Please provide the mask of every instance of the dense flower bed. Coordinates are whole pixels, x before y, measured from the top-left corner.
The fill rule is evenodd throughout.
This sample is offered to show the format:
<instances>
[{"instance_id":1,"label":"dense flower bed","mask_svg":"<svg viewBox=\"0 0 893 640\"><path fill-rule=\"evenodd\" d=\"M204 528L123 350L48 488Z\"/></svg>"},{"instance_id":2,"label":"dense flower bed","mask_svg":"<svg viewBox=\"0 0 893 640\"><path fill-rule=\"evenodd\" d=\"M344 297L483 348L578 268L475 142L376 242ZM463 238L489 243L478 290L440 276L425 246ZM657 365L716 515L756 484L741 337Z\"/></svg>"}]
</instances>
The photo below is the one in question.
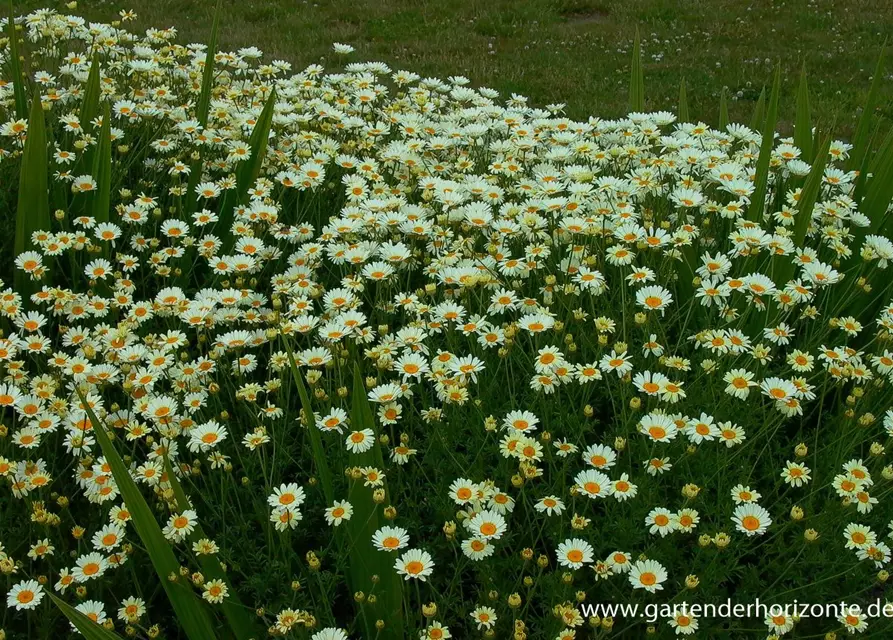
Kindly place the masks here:
<instances>
[{"instance_id":1,"label":"dense flower bed","mask_svg":"<svg viewBox=\"0 0 893 640\"><path fill-rule=\"evenodd\" d=\"M837 141L805 151L782 137L772 146L767 183L760 186L760 134L737 123L719 130L660 112L578 122L466 81L425 78L375 62L294 71L255 48L216 53L206 84L206 46L177 44L173 28L137 34L46 10L23 17L21 45L44 110L48 140L50 228L35 231L1 292L0 563L9 607L2 621L8 637L51 638L69 627L50 593L115 632L135 637L204 637L182 615L197 609L216 637L377 638L573 638L689 635L706 638L889 632L889 620L860 614L725 620L673 612L651 620L590 615L583 604L700 602L883 602L888 578L892 467L890 463L893 305L886 308L893 244L857 204L862 177L846 165L851 146ZM0 82L2 184L16 184L30 125L14 113L14 81ZM169 576L145 515L115 463L135 480L177 563ZM820 163L813 197L808 175Z\"/></svg>"}]
</instances>

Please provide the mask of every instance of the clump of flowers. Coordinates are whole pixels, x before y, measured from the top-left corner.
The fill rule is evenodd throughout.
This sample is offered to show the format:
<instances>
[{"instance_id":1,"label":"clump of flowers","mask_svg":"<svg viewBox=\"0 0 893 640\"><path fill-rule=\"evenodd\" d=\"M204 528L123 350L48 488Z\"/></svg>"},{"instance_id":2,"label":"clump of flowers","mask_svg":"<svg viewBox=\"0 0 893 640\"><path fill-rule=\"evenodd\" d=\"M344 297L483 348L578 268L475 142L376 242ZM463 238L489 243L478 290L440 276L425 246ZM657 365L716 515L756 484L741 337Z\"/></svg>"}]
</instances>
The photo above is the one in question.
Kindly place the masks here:
<instances>
[{"instance_id":1,"label":"clump of flowers","mask_svg":"<svg viewBox=\"0 0 893 640\"><path fill-rule=\"evenodd\" d=\"M893 249L882 225L859 210L866 178L848 167L849 144L831 141L826 162L781 137L772 148L766 192L757 190L761 135L740 124L717 129L660 112L578 122L455 77L442 81L373 62L295 71L252 47L229 52L178 43L173 29L136 32L42 9L24 17L19 27L48 132L50 227L35 231L15 261L20 285L2 284L0 312L0 560L12 633L48 638L71 628L47 594L55 594L97 624L137 637L177 636L183 627L168 581L220 631L246 610L256 633L299 638L578 638L641 633L648 622L583 616L582 603L752 602L874 602L889 578L893 467L885 456L893 433L893 303L886 271ZM8 185L21 166L31 126L15 112L17 77L0 81L0 173ZM771 618L755 621L774 637L889 630L889 620L862 617ZM661 633L723 635L726 622L675 613L659 623ZM148 512L178 564L170 575L159 575L143 524ZM811 167L819 165L814 203L809 196ZM130 482L152 509L139 510Z\"/></svg>"}]
</instances>

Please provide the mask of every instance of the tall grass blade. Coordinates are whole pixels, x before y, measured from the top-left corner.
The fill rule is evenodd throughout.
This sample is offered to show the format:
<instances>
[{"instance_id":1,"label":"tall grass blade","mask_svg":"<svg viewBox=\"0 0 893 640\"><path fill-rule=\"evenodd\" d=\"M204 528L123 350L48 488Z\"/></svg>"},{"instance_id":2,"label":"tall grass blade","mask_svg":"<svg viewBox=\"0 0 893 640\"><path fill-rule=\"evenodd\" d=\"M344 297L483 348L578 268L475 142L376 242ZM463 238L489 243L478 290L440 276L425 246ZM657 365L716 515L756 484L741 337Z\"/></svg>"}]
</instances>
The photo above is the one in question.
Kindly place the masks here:
<instances>
[{"instance_id":1,"label":"tall grass blade","mask_svg":"<svg viewBox=\"0 0 893 640\"><path fill-rule=\"evenodd\" d=\"M101 79L100 72L100 63L98 54L94 54L91 63L89 74L84 90L81 108L79 116L81 127L86 127L99 113L99 107L101 91L100 83Z\"/></svg>"},{"instance_id":2,"label":"tall grass blade","mask_svg":"<svg viewBox=\"0 0 893 640\"><path fill-rule=\"evenodd\" d=\"M766 90L764 85L760 93L755 106L750 125L750 129L757 132L761 132L763 127L765 116Z\"/></svg>"},{"instance_id":3,"label":"tall grass blade","mask_svg":"<svg viewBox=\"0 0 893 640\"><path fill-rule=\"evenodd\" d=\"M873 156L870 168L865 173L871 173L873 177L863 183L865 196L861 198L860 211L870 219L869 227L853 227L851 231L852 237L850 247L859 248L868 234L877 234L889 226L887 210L893 197L893 130L891 130L879 145ZM854 250L846 263L847 270L854 267L862 261L861 252Z\"/></svg>"},{"instance_id":4,"label":"tall grass blade","mask_svg":"<svg viewBox=\"0 0 893 640\"><path fill-rule=\"evenodd\" d=\"M393 567L395 556L375 549L371 541L374 533L385 522L379 508L373 499L373 489L364 485L364 478L350 481L349 499L354 511L347 530L351 540L348 574L352 591L375 592L377 599L373 616L363 615L368 636L398 640L404 638L402 611L402 580ZM358 365L354 367L351 418L351 429L356 430L371 429L375 435L373 447L366 452L350 454L350 466L372 466L382 470L384 465L378 429ZM386 623L381 635L376 632L374 621L380 618ZM373 575L379 576L377 585L370 580Z\"/></svg>"},{"instance_id":5,"label":"tall grass blade","mask_svg":"<svg viewBox=\"0 0 893 640\"><path fill-rule=\"evenodd\" d=\"M122 640L120 636L98 624L84 614L57 597L51 593L48 593L49 597L57 607L85 638L87 640Z\"/></svg>"},{"instance_id":6,"label":"tall grass blade","mask_svg":"<svg viewBox=\"0 0 893 640\"><path fill-rule=\"evenodd\" d=\"M101 84L101 66L98 53L94 53L92 59L87 81L84 88L80 111L78 115L82 131L91 132L92 123L100 114ZM84 173L92 173L97 151L97 145L86 147L83 153L81 161Z\"/></svg>"},{"instance_id":7,"label":"tall grass blade","mask_svg":"<svg viewBox=\"0 0 893 640\"><path fill-rule=\"evenodd\" d=\"M25 77L22 72L19 49L14 17L14 8L12 0L9 3L8 21L7 25L9 42L11 73L13 88L16 117L23 120L28 117L28 110L27 95L25 81Z\"/></svg>"},{"instance_id":8,"label":"tall grass blade","mask_svg":"<svg viewBox=\"0 0 893 640\"><path fill-rule=\"evenodd\" d=\"M724 132L730 121L729 116L727 100L727 91L724 86L721 91L720 99L719 118L719 129Z\"/></svg>"},{"instance_id":9,"label":"tall grass blade","mask_svg":"<svg viewBox=\"0 0 893 640\"><path fill-rule=\"evenodd\" d=\"M259 176L266 155L277 96L275 86L271 91L249 137L249 144L251 151L249 158L241 163L236 172L236 188L226 192L222 200L218 224L226 232L226 239L224 243L224 251L230 251L237 238L236 234L228 233L234 218L234 206L247 202L248 196L248 190L255 182Z\"/></svg>"},{"instance_id":10,"label":"tall grass blade","mask_svg":"<svg viewBox=\"0 0 893 640\"><path fill-rule=\"evenodd\" d=\"M630 85L629 94L629 106L631 112L640 112L644 111L644 79L641 54L641 45L639 32L637 27L634 41L631 65Z\"/></svg>"},{"instance_id":11,"label":"tall grass blade","mask_svg":"<svg viewBox=\"0 0 893 640\"><path fill-rule=\"evenodd\" d=\"M800 80L797 97L795 121L794 126L794 143L801 151L801 159L806 162L811 162L813 158L813 135L811 121L809 94L807 79L806 67L804 62L801 72Z\"/></svg>"},{"instance_id":12,"label":"tall grass blade","mask_svg":"<svg viewBox=\"0 0 893 640\"><path fill-rule=\"evenodd\" d=\"M771 156L774 146L775 126L776 128L781 79L781 67L777 66L766 117L762 131L763 137L758 158L754 183L755 187L747 214L747 218L752 221L758 221L762 219L767 191Z\"/></svg>"},{"instance_id":13,"label":"tall grass blade","mask_svg":"<svg viewBox=\"0 0 893 640\"><path fill-rule=\"evenodd\" d=\"M45 117L41 102L39 90L36 90L32 103L20 170L18 199L15 226L14 251L16 256L34 248L31 237L34 232L40 230L50 230L50 220L48 190L48 155ZM30 304L30 296L37 288L36 284L25 271L17 269L14 276L14 283L18 292L22 295L26 305Z\"/></svg>"},{"instance_id":14,"label":"tall grass blade","mask_svg":"<svg viewBox=\"0 0 893 640\"><path fill-rule=\"evenodd\" d=\"M214 76L216 56L218 45L220 19L222 0L218 0L215 10L210 39L206 51L200 94L196 109L196 117L203 130L207 127ZM198 197L195 190L201 179L203 161L201 156L191 163L185 203L181 215L181 219L188 219L195 210Z\"/></svg>"},{"instance_id":15,"label":"tall grass blade","mask_svg":"<svg viewBox=\"0 0 893 640\"><path fill-rule=\"evenodd\" d=\"M311 444L312 455L323 490L326 501L330 504L334 502L334 492L332 474L322 444L321 434L314 422L314 416L312 404L300 371L294 357L294 353L287 337L282 335L282 341L285 346L288 355L289 367L300 397L301 405L308 422L307 427Z\"/></svg>"},{"instance_id":16,"label":"tall grass blade","mask_svg":"<svg viewBox=\"0 0 893 640\"><path fill-rule=\"evenodd\" d=\"M811 169L801 190L798 205L793 234L793 241L795 246L799 247L803 246L808 228L812 219L812 213L819 196L823 183L824 174L829 158L829 152L831 141L831 134L826 134L818 149Z\"/></svg>"},{"instance_id":17,"label":"tall grass blade","mask_svg":"<svg viewBox=\"0 0 893 640\"><path fill-rule=\"evenodd\" d=\"M880 51L865 104L862 110L852 141L853 146L845 165L846 170L862 169L866 158L869 154L870 140L875 109L877 105L878 94L884 74L884 64L887 45L886 40Z\"/></svg>"},{"instance_id":18,"label":"tall grass blade","mask_svg":"<svg viewBox=\"0 0 893 640\"><path fill-rule=\"evenodd\" d=\"M103 104L102 119L96 151L93 161L92 174L97 185L92 199L90 212L96 223L108 222L110 218L112 178L111 140L111 118L109 104L106 100Z\"/></svg>"},{"instance_id":19,"label":"tall grass blade","mask_svg":"<svg viewBox=\"0 0 893 640\"><path fill-rule=\"evenodd\" d=\"M77 395L92 424L94 436L112 470L112 474L127 508L131 514L134 527L148 554L160 582L174 610L179 625L189 640L214 640L218 638L207 609L192 591L192 587L179 584L170 580L171 575L179 577L179 564L154 515L108 435L102 423L88 403L79 388Z\"/></svg>"},{"instance_id":20,"label":"tall grass blade","mask_svg":"<svg viewBox=\"0 0 893 640\"><path fill-rule=\"evenodd\" d=\"M865 194L861 206L861 211L873 221L872 229L882 228L888 236L893 229L893 216L889 216L888 209L893 199L893 131L891 131L870 162L868 171L871 175L866 184Z\"/></svg>"},{"instance_id":21,"label":"tall grass blade","mask_svg":"<svg viewBox=\"0 0 893 640\"><path fill-rule=\"evenodd\" d=\"M203 554L197 556L197 560L206 579L222 581L228 585L229 595L220 605L234 636L238 640L248 640L262 637L263 633L254 623L253 612L243 605L216 556ZM164 456L164 462L166 475L178 507L181 512L192 507L186 494L170 463L168 456ZM208 537L199 521L187 540L192 542Z\"/></svg>"},{"instance_id":22,"label":"tall grass blade","mask_svg":"<svg viewBox=\"0 0 893 640\"><path fill-rule=\"evenodd\" d=\"M258 119L252 131L249 141L251 152L249 159L240 166L237 175L238 188L240 196L240 202L245 202L247 191L255 182L259 176L267 150L277 96L275 86L271 92Z\"/></svg>"},{"instance_id":23,"label":"tall grass blade","mask_svg":"<svg viewBox=\"0 0 893 640\"><path fill-rule=\"evenodd\" d=\"M206 49L206 56L204 65L200 95L196 110L196 117L202 127L207 126L210 106L211 93L213 86L215 62L218 44L219 30L221 12L222 0L218 0L215 9L210 39Z\"/></svg>"},{"instance_id":24,"label":"tall grass blade","mask_svg":"<svg viewBox=\"0 0 893 640\"><path fill-rule=\"evenodd\" d=\"M686 83L683 78L680 83L678 114L678 118L680 122L689 122L690 118L689 107L687 99Z\"/></svg>"}]
</instances>

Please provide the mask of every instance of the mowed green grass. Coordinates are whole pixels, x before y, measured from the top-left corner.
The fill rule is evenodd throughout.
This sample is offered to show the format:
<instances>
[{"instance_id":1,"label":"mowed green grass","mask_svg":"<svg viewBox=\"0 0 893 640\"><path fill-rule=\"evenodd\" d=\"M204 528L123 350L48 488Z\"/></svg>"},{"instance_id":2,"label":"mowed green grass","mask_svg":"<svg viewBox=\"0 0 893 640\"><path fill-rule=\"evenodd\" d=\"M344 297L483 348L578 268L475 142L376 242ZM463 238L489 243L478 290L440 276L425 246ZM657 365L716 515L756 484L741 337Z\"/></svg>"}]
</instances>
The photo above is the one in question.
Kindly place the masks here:
<instances>
[{"instance_id":1,"label":"mowed green grass","mask_svg":"<svg viewBox=\"0 0 893 640\"><path fill-rule=\"evenodd\" d=\"M632 44L637 27L642 37L647 109L677 109L680 81L687 83L691 117L716 124L720 91L727 88L731 119L748 123L761 87L768 82L776 62L783 68L782 130L793 120L794 96L801 66L808 68L814 119L822 125L834 124L838 136L850 134L865 98L884 37L893 33L893 0L301 0L223 0L222 48L257 46L270 56L291 61L297 69L311 63L340 64L331 53L331 42L345 42L357 47L352 60L376 60L431 76L465 75L476 85L526 95L535 106L564 103L568 117L619 117L628 110L628 81ZM176 26L183 42L208 41L215 0L82 0L75 11L92 20L113 21L121 9L133 9L139 17L131 28ZM883 88L880 111L886 117L893 115L893 75ZM38 0L15 0L18 13L45 6L67 7Z\"/></svg>"}]
</instances>

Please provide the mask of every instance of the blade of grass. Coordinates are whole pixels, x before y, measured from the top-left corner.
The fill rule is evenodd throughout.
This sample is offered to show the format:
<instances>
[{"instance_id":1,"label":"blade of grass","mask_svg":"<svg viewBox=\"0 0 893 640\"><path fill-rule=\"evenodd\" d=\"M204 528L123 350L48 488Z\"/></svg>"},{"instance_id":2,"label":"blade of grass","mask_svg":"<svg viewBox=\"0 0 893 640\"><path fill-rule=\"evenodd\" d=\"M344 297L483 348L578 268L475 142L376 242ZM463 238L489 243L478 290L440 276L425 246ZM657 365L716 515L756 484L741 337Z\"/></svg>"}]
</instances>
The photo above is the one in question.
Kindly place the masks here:
<instances>
[{"instance_id":1,"label":"blade of grass","mask_svg":"<svg viewBox=\"0 0 893 640\"><path fill-rule=\"evenodd\" d=\"M225 231L224 252L230 251L236 242L237 236L229 231L234 219L234 207L239 204L244 204L248 199L248 190L256 181L260 173L266 154L276 101L276 91L274 86L268 97L263 109L256 122L249 138L250 155L248 159L241 163L236 172L236 188L226 191L220 206L218 226Z\"/></svg>"},{"instance_id":2,"label":"blade of grass","mask_svg":"<svg viewBox=\"0 0 893 640\"><path fill-rule=\"evenodd\" d=\"M801 190L795 220L793 234L793 241L796 247L803 246L808 228L812 218L812 214L823 184L824 173L829 159L829 151L832 138L830 134L826 134L818 149L811 169Z\"/></svg>"},{"instance_id":3,"label":"blade of grass","mask_svg":"<svg viewBox=\"0 0 893 640\"><path fill-rule=\"evenodd\" d=\"M763 85L755 106L750 125L751 129L757 132L761 132L764 124L765 114L766 91L766 87Z\"/></svg>"},{"instance_id":4,"label":"blade of grass","mask_svg":"<svg viewBox=\"0 0 893 640\"><path fill-rule=\"evenodd\" d=\"M805 62L801 70L800 81L797 98L794 131L794 143L801 151L801 159L806 162L811 162L813 158L812 152L813 142L809 96Z\"/></svg>"},{"instance_id":5,"label":"blade of grass","mask_svg":"<svg viewBox=\"0 0 893 640\"><path fill-rule=\"evenodd\" d=\"M859 210L870 219L869 228L856 227L852 230L853 238L850 244L854 250L847 263L845 268L849 269L862 262L861 246L866 235L880 233L888 236L893 228L893 216L889 215L888 209L893 199L893 130L890 130L868 164L868 157L862 162L869 165L868 173L872 174L865 182L865 193ZM892 280L881 275L876 281L872 282L873 289L869 295L860 295L854 298L846 310L847 313L856 317L866 324L874 321L881 306L887 302Z\"/></svg>"},{"instance_id":6,"label":"blade of grass","mask_svg":"<svg viewBox=\"0 0 893 640\"><path fill-rule=\"evenodd\" d=\"M94 54L91 65L87 81L84 88L83 98L79 118L82 127L86 127L99 114L100 90L100 64L98 54Z\"/></svg>"},{"instance_id":7,"label":"blade of grass","mask_svg":"<svg viewBox=\"0 0 893 640\"><path fill-rule=\"evenodd\" d=\"M39 90L36 90L31 107L26 141L24 146L19 179L19 189L16 214L14 248L15 256L34 248L31 237L34 232L40 230L50 230L50 220L48 190L48 155L45 117L40 98ZM14 277L15 289L21 293L26 305L30 305L30 296L36 289L36 284L26 272L16 269Z\"/></svg>"},{"instance_id":8,"label":"blade of grass","mask_svg":"<svg viewBox=\"0 0 893 640\"><path fill-rule=\"evenodd\" d=\"M374 610L375 616L363 616L368 636L398 640L403 638L402 596L402 581L393 566L394 555L376 550L371 541L374 533L383 523L383 517L373 498L373 488L364 486L364 477L351 481L348 499L354 509L347 531L351 539L350 551L348 555L351 591L375 591L377 600ZM356 430L370 429L375 435L372 448L362 453L350 453L350 464L357 467L372 466L383 469L384 463L378 428L368 398L358 363L354 368L351 415L351 429ZM382 619L386 624L380 635L374 625L376 619ZM377 584L370 579L374 575L378 576Z\"/></svg>"},{"instance_id":9,"label":"blade of grass","mask_svg":"<svg viewBox=\"0 0 893 640\"><path fill-rule=\"evenodd\" d=\"M299 394L302 408L308 422L307 427L311 443L312 456L315 463L326 501L330 504L334 502L334 492L332 476L322 444L321 435L314 422L314 415L312 405L300 371L294 357L292 348L287 337L282 335L282 341L285 346L288 356L290 370Z\"/></svg>"},{"instance_id":10,"label":"blade of grass","mask_svg":"<svg viewBox=\"0 0 893 640\"><path fill-rule=\"evenodd\" d=\"M720 99L719 118L719 129L723 131L725 130L730 121L727 100L727 91L724 86L721 91Z\"/></svg>"},{"instance_id":11,"label":"blade of grass","mask_svg":"<svg viewBox=\"0 0 893 640\"><path fill-rule=\"evenodd\" d=\"M868 172L872 175L867 181L865 194L861 207L862 212L873 221L872 229L879 228L888 236L893 230L893 216L889 215L888 210L893 198L893 132L892 130L871 161Z\"/></svg>"},{"instance_id":12,"label":"blade of grass","mask_svg":"<svg viewBox=\"0 0 893 640\"><path fill-rule=\"evenodd\" d=\"M94 54L92 59L88 79L84 86L83 97L79 117L81 128L83 132L91 132L91 124L100 113L101 83L101 67L98 54ZM84 151L82 157L84 172L92 172L95 161L97 150L96 146L88 146Z\"/></svg>"},{"instance_id":13,"label":"blade of grass","mask_svg":"<svg viewBox=\"0 0 893 640\"><path fill-rule=\"evenodd\" d=\"M845 165L846 170L862 169L865 160L868 155L870 138L879 89L884 75L884 61L887 45L886 40L880 51L865 104L862 110L852 141L853 146Z\"/></svg>"},{"instance_id":14,"label":"blade of grass","mask_svg":"<svg viewBox=\"0 0 893 640\"><path fill-rule=\"evenodd\" d=\"M93 161L92 174L97 185L96 189L92 196L90 212L97 224L109 221L110 217L112 177L111 138L111 118L109 105L107 101L103 103L102 120L96 152Z\"/></svg>"},{"instance_id":15,"label":"blade of grass","mask_svg":"<svg viewBox=\"0 0 893 640\"><path fill-rule=\"evenodd\" d=\"M756 168L756 173L754 182L755 186L747 213L747 218L752 221L758 221L762 219L767 191L771 156L774 146L774 138L777 119L781 79L781 67L777 66L765 122L762 130L763 136Z\"/></svg>"},{"instance_id":16,"label":"blade of grass","mask_svg":"<svg viewBox=\"0 0 893 640\"><path fill-rule=\"evenodd\" d=\"M178 624L190 640L214 640L218 637L208 611L189 586L185 587L178 583L180 566L151 509L134 481L101 422L87 402L81 390L77 389L77 395L92 424L94 435L111 469L112 474L127 508L131 514L134 527L148 554L152 564L177 618ZM177 580L171 581L170 576L175 576Z\"/></svg>"},{"instance_id":17,"label":"blade of grass","mask_svg":"<svg viewBox=\"0 0 893 640\"><path fill-rule=\"evenodd\" d=\"M25 84L25 77L22 72L22 70L14 17L14 8L13 1L9 0L8 24L7 24L10 53L11 77L12 79L16 117L23 120L28 117L28 111L27 94Z\"/></svg>"},{"instance_id":18,"label":"blade of grass","mask_svg":"<svg viewBox=\"0 0 893 640\"><path fill-rule=\"evenodd\" d=\"M689 122L690 120L689 108L687 98L686 84L683 78L680 83L678 114L678 118L680 122Z\"/></svg>"},{"instance_id":19,"label":"blade of grass","mask_svg":"<svg viewBox=\"0 0 893 640\"><path fill-rule=\"evenodd\" d=\"M77 629L83 635L86 640L122 640L120 636L98 624L84 614L57 597L51 593L48 594L52 601L66 617Z\"/></svg>"},{"instance_id":20,"label":"blade of grass","mask_svg":"<svg viewBox=\"0 0 893 640\"><path fill-rule=\"evenodd\" d=\"M256 122L249 139L251 151L249 159L240 165L237 175L238 188L240 196L240 202L244 202L247 196L247 191L255 182L259 176L267 150L269 137L277 98L275 86L268 97L263 109Z\"/></svg>"},{"instance_id":21,"label":"blade of grass","mask_svg":"<svg viewBox=\"0 0 893 640\"><path fill-rule=\"evenodd\" d=\"M210 39L206 51L200 94L196 109L196 117L203 131L207 127L210 105L211 94L213 86L215 62L218 45L220 19L222 0L218 0L215 10ZM185 202L181 217L183 219L188 219L195 210L197 199L196 188L201 179L203 161L200 150L198 158L191 163Z\"/></svg>"},{"instance_id":22,"label":"blade of grass","mask_svg":"<svg viewBox=\"0 0 893 640\"><path fill-rule=\"evenodd\" d=\"M641 45L638 27L636 30L632 56L629 95L629 104L631 112L640 112L644 111L644 79L641 54Z\"/></svg>"},{"instance_id":23,"label":"blade of grass","mask_svg":"<svg viewBox=\"0 0 893 640\"><path fill-rule=\"evenodd\" d=\"M225 582L229 590L229 596L219 604L234 635L239 640L245 640L262 637L263 631L255 626L253 614L240 600L216 556L202 554L197 556L197 560L206 579L219 580ZM165 471L179 510L183 511L192 508L189 500L171 465L169 458L165 454L164 459ZM188 538L191 543L207 537L199 521Z\"/></svg>"},{"instance_id":24,"label":"blade of grass","mask_svg":"<svg viewBox=\"0 0 893 640\"><path fill-rule=\"evenodd\" d=\"M871 173L873 177L865 182L866 191L859 210L870 219L869 227L859 227L853 226L851 230L852 238L850 245L854 250L846 263L846 270L850 269L862 262L862 258L860 249L865 238L869 233L876 234L889 227L887 210L893 197L893 130L891 130L879 146L873 157L870 169L866 170L866 174Z\"/></svg>"}]
</instances>

